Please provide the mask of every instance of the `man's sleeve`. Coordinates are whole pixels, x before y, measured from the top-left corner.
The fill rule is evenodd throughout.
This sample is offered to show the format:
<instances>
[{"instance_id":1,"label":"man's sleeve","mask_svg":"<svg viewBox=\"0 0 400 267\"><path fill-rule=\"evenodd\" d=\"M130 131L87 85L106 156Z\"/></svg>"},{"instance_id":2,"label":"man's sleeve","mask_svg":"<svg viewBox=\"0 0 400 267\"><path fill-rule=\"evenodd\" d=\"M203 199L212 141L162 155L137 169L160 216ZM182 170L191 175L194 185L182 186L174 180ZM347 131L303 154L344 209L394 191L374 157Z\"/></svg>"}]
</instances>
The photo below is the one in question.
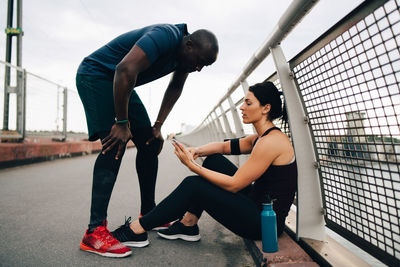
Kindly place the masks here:
<instances>
[{"instance_id":1,"label":"man's sleeve","mask_svg":"<svg viewBox=\"0 0 400 267\"><path fill-rule=\"evenodd\" d=\"M149 61L151 65L162 55L169 52L174 50L177 46L178 42L171 30L165 27L159 26L155 27L140 38L136 43L144 52L147 56Z\"/></svg>"}]
</instances>

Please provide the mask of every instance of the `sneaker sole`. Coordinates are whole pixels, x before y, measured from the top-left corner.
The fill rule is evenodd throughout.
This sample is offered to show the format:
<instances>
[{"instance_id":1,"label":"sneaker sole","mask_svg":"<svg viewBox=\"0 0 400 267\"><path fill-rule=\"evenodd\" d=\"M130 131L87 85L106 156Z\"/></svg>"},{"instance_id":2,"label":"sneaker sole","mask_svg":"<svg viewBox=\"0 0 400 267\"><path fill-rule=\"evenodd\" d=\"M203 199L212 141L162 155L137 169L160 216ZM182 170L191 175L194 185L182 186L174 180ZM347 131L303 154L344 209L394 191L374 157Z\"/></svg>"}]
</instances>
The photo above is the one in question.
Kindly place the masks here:
<instances>
[{"instance_id":1,"label":"sneaker sole","mask_svg":"<svg viewBox=\"0 0 400 267\"><path fill-rule=\"evenodd\" d=\"M132 254L132 251L129 251L125 253L121 254L112 253L108 252L103 252L96 250L95 249L85 245L81 243L80 245L80 249L87 252L94 253L101 256L115 258L121 258L126 257Z\"/></svg>"},{"instance_id":2,"label":"sneaker sole","mask_svg":"<svg viewBox=\"0 0 400 267\"><path fill-rule=\"evenodd\" d=\"M133 247L144 247L149 245L149 241L147 240L144 241L132 241L122 242L122 244L126 245L124 246Z\"/></svg>"},{"instance_id":3,"label":"sneaker sole","mask_svg":"<svg viewBox=\"0 0 400 267\"><path fill-rule=\"evenodd\" d=\"M168 229L168 227L164 226L158 226L160 227L156 227L151 230L157 231L160 230Z\"/></svg>"},{"instance_id":4,"label":"sneaker sole","mask_svg":"<svg viewBox=\"0 0 400 267\"><path fill-rule=\"evenodd\" d=\"M166 239L173 240L177 239L181 239L186 241L193 242L199 241L201 238L201 236L200 235L190 236L181 234L171 235L166 235L159 232L158 231L158 235Z\"/></svg>"},{"instance_id":5,"label":"sneaker sole","mask_svg":"<svg viewBox=\"0 0 400 267\"><path fill-rule=\"evenodd\" d=\"M152 229L150 229L155 231L167 229L177 220L173 221L167 224L161 226L155 227Z\"/></svg>"}]
</instances>

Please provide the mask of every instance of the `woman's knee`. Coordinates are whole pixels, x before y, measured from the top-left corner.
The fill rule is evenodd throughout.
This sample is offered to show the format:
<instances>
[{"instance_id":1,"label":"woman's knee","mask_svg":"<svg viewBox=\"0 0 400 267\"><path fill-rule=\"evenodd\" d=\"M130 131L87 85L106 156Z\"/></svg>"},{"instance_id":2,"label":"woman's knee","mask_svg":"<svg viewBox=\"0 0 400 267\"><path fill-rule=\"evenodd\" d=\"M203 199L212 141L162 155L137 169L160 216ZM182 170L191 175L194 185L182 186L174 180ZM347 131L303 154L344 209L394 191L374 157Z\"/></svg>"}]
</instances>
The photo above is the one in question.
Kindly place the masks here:
<instances>
[{"instance_id":1,"label":"woman's knee","mask_svg":"<svg viewBox=\"0 0 400 267\"><path fill-rule=\"evenodd\" d=\"M196 192L201 192L199 193L206 191L210 189L209 187L214 185L200 176L196 176L188 176L183 180L179 186L180 187L184 189L185 191L189 191L193 193L191 194L196 194Z\"/></svg>"},{"instance_id":2,"label":"woman's knee","mask_svg":"<svg viewBox=\"0 0 400 267\"><path fill-rule=\"evenodd\" d=\"M206 167L207 168L211 168L216 165L220 163L220 162L224 160L224 156L221 154L213 154L208 156L207 156L203 162L202 166Z\"/></svg>"},{"instance_id":3,"label":"woman's knee","mask_svg":"<svg viewBox=\"0 0 400 267\"><path fill-rule=\"evenodd\" d=\"M204 180L204 179L199 176L195 175L191 176L187 176L181 183L181 185L186 186L196 186L205 181Z\"/></svg>"},{"instance_id":4,"label":"woman's knee","mask_svg":"<svg viewBox=\"0 0 400 267\"><path fill-rule=\"evenodd\" d=\"M193 196L197 190L198 189L201 177L197 176L188 176L182 180L175 190L176 191L181 192L185 192L183 193L191 195Z\"/></svg>"},{"instance_id":5,"label":"woman's knee","mask_svg":"<svg viewBox=\"0 0 400 267\"><path fill-rule=\"evenodd\" d=\"M203 167L215 171L228 175L233 176L237 170L237 168L234 164L221 154L213 154L208 156L207 156L203 163Z\"/></svg>"}]
</instances>

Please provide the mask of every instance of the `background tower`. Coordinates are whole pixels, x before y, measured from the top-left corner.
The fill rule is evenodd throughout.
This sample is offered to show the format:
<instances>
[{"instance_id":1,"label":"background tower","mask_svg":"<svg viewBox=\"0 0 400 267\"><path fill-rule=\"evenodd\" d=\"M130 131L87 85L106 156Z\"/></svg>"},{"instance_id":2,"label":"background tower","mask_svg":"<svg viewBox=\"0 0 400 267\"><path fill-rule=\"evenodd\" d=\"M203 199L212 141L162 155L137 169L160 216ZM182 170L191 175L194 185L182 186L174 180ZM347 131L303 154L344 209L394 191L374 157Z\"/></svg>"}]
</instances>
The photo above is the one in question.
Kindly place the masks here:
<instances>
[{"instance_id":1,"label":"background tower","mask_svg":"<svg viewBox=\"0 0 400 267\"><path fill-rule=\"evenodd\" d=\"M17 110L16 131L22 135L24 135L25 121L24 122L25 104L24 71L19 68L15 69L16 73L15 85L11 86L11 74L12 68L6 64L5 68L4 91L4 102L3 125L3 130L9 130L10 97L11 94L16 94ZM14 0L8 0L7 19L7 28L5 29L6 37L6 50L5 61L10 64L12 63L13 38L16 37L16 67L22 67L22 38L23 34L22 27L22 0L16 0L16 27L14 27Z\"/></svg>"}]
</instances>

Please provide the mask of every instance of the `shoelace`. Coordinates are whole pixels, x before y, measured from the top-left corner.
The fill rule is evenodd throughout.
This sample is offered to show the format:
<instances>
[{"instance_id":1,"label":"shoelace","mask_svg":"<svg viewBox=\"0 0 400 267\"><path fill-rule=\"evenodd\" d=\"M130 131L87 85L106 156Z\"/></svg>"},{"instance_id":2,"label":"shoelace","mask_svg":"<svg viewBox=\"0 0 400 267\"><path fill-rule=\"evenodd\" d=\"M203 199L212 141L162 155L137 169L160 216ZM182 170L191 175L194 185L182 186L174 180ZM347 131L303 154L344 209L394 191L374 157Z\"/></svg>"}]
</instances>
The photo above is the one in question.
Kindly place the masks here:
<instances>
[{"instance_id":1,"label":"shoelace","mask_svg":"<svg viewBox=\"0 0 400 267\"><path fill-rule=\"evenodd\" d=\"M126 218L125 216L125 223L119 227L113 232L115 236L118 240L118 236L119 238L122 234L123 236L124 230L125 228L130 226L131 221L131 217Z\"/></svg>"},{"instance_id":2,"label":"shoelace","mask_svg":"<svg viewBox=\"0 0 400 267\"><path fill-rule=\"evenodd\" d=\"M126 218L125 216L125 223L119 227L118 228L116 231L117 231L123 228L128 227L129 227L129 226L131 222L131 217Z\"/></svg>"},{"instance_id":3,"label":"shoelace","mask_svg":"<svg viewBox=\"0 0 400 267\"><path fill-rule=\"evenodd\" d=\"M105 240L106 242L111 243L115 240L116 240L109 231L106 227L100 227L102 228L98 229L98 233L101 239Z\"/></svg>"},{"instance_id":4,"label":"shoelace","mask_svg":"<svg viewBox=\"0 0 400 267\"><path fill-rule=\"evenodd\" d=\"M131 222L131 217L126 218L126 215L125 217L125 221L124 226L129 226Z\"/></svg>"}]
</instances>

